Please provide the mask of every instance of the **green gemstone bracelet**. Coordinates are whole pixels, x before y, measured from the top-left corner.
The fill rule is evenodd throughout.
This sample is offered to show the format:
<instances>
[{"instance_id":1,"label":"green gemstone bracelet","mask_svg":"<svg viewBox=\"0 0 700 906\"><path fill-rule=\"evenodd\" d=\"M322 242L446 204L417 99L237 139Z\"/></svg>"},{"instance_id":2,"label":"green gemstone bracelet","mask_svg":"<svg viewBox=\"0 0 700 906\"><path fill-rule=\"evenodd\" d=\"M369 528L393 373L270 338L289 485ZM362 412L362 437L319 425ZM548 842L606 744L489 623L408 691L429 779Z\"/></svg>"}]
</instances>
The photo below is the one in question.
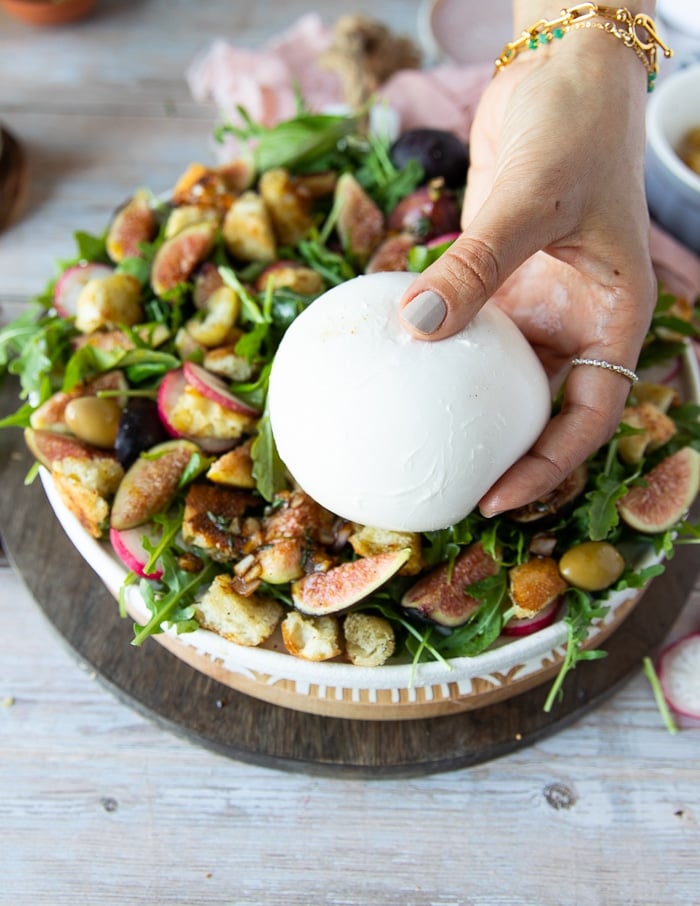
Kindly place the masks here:
<instances>
[{"instance_id":1,"label":"green gemstone bracelet","mask_svg":"<svg viewBox=\"0 0 700 906\"><path fill-rule=\"evenodd\" d=\"M496 73L515 60L524 49L535 50L563 37L568 31L594 28L611 34L633 50L642 62L647 72L647 90L652 91L658 74L657 48L661 49L665 57L672 57L673 51L662 42L657 33L653 19L645 14L633 14L629 9L604 6L591 2L586 2L563 10L558 18L550 20L539 20L513 41L506 45L495 63Z\"/></svg>"}]
</instances>

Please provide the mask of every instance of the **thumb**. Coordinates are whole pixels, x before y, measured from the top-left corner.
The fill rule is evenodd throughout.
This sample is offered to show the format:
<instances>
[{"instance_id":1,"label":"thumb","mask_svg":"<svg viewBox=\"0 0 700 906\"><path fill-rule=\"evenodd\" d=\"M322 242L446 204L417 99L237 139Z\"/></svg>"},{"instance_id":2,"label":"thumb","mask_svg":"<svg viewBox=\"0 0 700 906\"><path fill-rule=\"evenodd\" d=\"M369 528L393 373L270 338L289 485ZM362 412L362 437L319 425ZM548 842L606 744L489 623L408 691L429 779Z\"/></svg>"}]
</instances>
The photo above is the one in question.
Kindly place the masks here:
<instances>
[{"instance_id":1,"label":"thumb","mask_svg":"<svg viewBox=\"0 0 700 906\"><path fill-rule=\"evenodd\" d=\"M515 208L510 194L493 192L466 229L445 252L412 283L400 303L400 316L403 327L418 339L439 340L452 335L467 325L483 305L524 261L550 241L551 237L543 237L533 223L532 211Z\"/></svg>"}]
</instances>

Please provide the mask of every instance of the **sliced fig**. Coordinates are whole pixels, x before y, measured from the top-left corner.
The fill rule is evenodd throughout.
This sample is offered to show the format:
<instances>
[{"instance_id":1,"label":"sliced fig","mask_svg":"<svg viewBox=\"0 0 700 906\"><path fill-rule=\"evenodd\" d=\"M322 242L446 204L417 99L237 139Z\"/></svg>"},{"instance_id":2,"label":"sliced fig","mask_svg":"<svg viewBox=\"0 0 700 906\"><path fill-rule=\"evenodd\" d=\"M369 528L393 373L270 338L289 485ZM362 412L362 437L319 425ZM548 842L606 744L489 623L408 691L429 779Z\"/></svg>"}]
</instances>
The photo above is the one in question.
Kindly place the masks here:
<instances>
[{"instance_id":1,"label":"sliced fig","mask_svg":"<svg viewBox=\"0 0 700 906\"><path fill-rule=\"evenodd\" d=\"M638 531L653 534L667 530L683 518L697 495L700 485L700 453L689 447L684 447L662 461L643 477L644 485L632 487L618 503L618 511L625 523Z\"/></svg>"},{"instance_id":2,"label":"sliced fig","mask_svg":"<svg viewBox=\"0 0 700 906\"><path fill-rule=\"evenodd\" d=\"M480 543L476 542L465 549L456 559L453 564L445 563L435 568L421 579L406 592L401 603L404 608L415 613L424 619L452 628L464 624L479 606L479 601L465 593L465 589L471 584L496 574L500 568L499 564L485 552Z\"/></svg>"},{"instance_id":3,"label":"sliced fig","mask_svg":"<svg viewBox=\"0 0 700 906\"><path fill-rule=\"evenodd\" d=\"M198 452L198 447L192 442L185 440L172 440L151 448L146 456L139 457L125 474L115 496L111 513L111 527L119 531L141 525L169 506L177 492L180 480L191 459L192 455Z\"/></svg>"},{"instance_id":4,"label":"sliced fig","mask_svg":"<svg viewBox=\"0 0 700 906\"><path fill-rule=\"evenodd\" d=\"M392 271L408 271L408 252L415 246L417 241L414 235L410 233L402 232L384 239L373 253L366 267L366 273L372 273Z\"/></svg>"},{"instance_id":5,"label":"sliced fig","mask_svg":"<svg viewBox=\"0 0 700 906\"><path fill-rule=\"evenodd\" d=\"M518 523L530 523L542 520L548 520L570 507L585 489L588 476L588 470L585 463L579 466L553 490L548 494L538 500L517 509L509 512L508 516Z\"/></svg>"},{"instance_id":6,"label":"sliced fig","mask_svg":"<svg viewBox=\"0 0 700 906\"><path fill-rule=\"evenodd\" d=\"M171 238L165 241L158 250L153 260L151 272L151 284L156 295L161 296L179 284L190 279L197 266L208 257L214 248L218 227L217 223L204 221L188 226Z\"/></svg>"},{"instance_id":7,"label":"sliced fig","mask_svg":"<svg viewBox=\"0 0 700 906\"><path fill-rule=\"evenodd\" d=\"M194 280L193 299L195 306L199 309L204 309L208 299L213 293L225 284L217 267L213 262L207 261L198 269Z\"/></svg>"},{"instance_id":8,"label":"sliced fig","mask_svg":"<svg viewBox=\"0 0 700 906\"><path fill-rule=\"evenodd\" d=\"M367 597L394 576L409 558L410 550L398 550L359 559L345 563L324 572L311 573L293 583L291 589L293 603L301 613L311 616L320 616L340 613Z\"/></svg>"},{"instance_id":9,"label":"sliced fig","mask_svg":"<svg viewBox=\"0 0 700 906\"><path fill-rule=\"evenodd\" d=\"M443 180L438 179L414 191L400 201L392 211L388 221L389 230L409 232L422 242L446 234L450 234L458 230L460 225L460 208L453 192L445 187Z\"/></svg>"},{"instance_id":10,"label":"sliced fig","mask_svg":"<svg viewBox=\"0 0 700 906\"><path fill-rule=\"evenodd\" d=\"M66 459L87 460L110 458L116 459L105 451L82 441L70 435L42 429L27 428L24 433L25 441L29 449L38 462L50 469L54 468L55 463Z\"/></svg>"},{"instance_id":11,"label":"sliced fig","mask_svg":"<svg viewBox=\"0 0 700 906\"><path fill-rule=\"evenodd\" d=\"M337 218L336 227L343 249L356 263L363 266L368 260L385 235L385 223L383 213L351 173L347 172L341 175L337 182L334 199L334 210Z\"/></svg>"},{"instance_id":12,"label":"sliced fig","mask_svg":"<svg viewBox=\"0 0 700 906\"><path fill-rule=\"evenodd\" d=\"M106 240L106 249L111 260L117 263L128 257L140 257L142 253L140 244L149 242L155 237L158 226L154 211L150 205L148 193L144 190L138 190L116 213L108 229Z\"/></svg>"}]
</instances>

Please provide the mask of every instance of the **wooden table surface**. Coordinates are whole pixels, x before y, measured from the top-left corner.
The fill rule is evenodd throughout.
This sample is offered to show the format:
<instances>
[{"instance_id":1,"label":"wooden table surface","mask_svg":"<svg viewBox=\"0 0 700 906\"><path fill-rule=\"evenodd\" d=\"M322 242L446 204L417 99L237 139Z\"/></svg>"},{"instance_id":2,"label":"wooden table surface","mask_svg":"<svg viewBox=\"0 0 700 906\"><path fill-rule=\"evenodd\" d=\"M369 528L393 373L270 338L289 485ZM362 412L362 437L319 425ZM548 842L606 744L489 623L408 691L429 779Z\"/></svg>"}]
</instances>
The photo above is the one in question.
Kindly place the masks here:
<instances>
[{"instance_id":1,"label":"wooden table surface","mask_svg":"<svg viewBox=\"0 0 700 906\"><path fill-rule=\"evenodd\" d=\"M613 698L569 728L536 745L478 767L411 780L359 780L283 772L228 760L160 728L120 701L81 668L5 560L0 562L0 618L5 640L0 659L0 904L272 904L429 904L451 906L462 904L700 904L700 728L686 721L675 737L666 732L641 669ZM100 231L114 206L139 184L166 191L190 160L213 161L211 134L216 112L192 101L184 77L186 66L218 36L253 46L296 20L307 8L296 0L273 4L218 0L101 0L91 21L54 30L36 30L0 14L0 120L25 144L31 180L24 217L0 236L0 320L9 320L52 274L55 259L72 255L74 229ZM418 2L356 0L352 9L376 15L400 31L416 36ZM671 635L700 627L700 584L696 587ZM326 2L320 7L328 23L348 8L344 2Z\"/></svg>"}]
</instances>

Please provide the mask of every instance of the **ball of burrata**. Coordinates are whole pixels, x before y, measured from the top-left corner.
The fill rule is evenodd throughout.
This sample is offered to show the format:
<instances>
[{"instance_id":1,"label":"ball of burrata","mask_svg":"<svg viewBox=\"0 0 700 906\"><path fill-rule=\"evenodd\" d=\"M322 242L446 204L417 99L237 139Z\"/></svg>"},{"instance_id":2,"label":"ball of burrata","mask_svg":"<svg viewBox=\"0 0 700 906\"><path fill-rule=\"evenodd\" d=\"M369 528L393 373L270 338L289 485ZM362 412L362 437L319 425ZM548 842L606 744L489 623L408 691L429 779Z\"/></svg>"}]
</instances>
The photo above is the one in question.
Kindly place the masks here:
<instances>
[{"instance_id":1,"label":"ball of burrata","mask_svg":"<svg viewBox=\"0 0 700 906\"><path fill-rule=\"evenodd\" d=\"M360 276L329 290L310 304L289 327L276 353L270 376L268 404L271 429L281 459L296 483L319 504L345 519L378 528L422 532L446 528L465 517L500 476L531 447L547 423L551 409L550 386L541 363L515 324L493 303L486 304L468 326L452 337L434 343L415 339L399 323L399 302L416 275L400 271Z\"/></svg>"}]
</instances>

